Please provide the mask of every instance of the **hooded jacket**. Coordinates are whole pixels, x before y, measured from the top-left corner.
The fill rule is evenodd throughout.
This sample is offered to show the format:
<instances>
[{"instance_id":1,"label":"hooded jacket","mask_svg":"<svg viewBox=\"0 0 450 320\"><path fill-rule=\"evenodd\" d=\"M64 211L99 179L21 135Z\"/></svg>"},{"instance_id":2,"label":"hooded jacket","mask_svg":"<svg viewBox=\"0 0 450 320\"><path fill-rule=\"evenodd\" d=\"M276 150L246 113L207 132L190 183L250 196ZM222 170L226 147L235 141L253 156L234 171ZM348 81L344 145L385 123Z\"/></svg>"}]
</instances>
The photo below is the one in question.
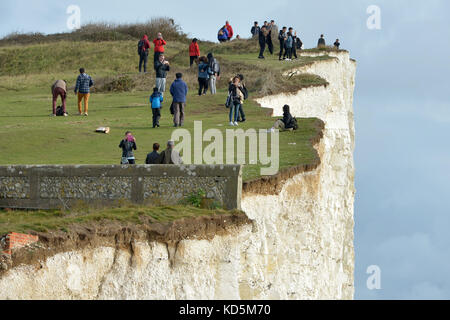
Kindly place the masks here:
<instances>
[{"instance_id":1,"label":"hooded jacket","mask_svg":"<svg viewBox=\"0 0 450 320\"><path fill-rule=\"evenodd\" d=\"M191 57L199 57L200 55L200 51L198 43L194 42L192 42L189 47L189 53Z\"/></svg>"},{"instance_id":2,"label":"hooded jacket","mask_svg":"<svg viewBox=\"0 0 450 320\"><path fill-rule=\"evenodd\" d=\"M208 67L209 65L208 71L210 75L215 75L220 76L220 66L216 59L214 57L212 53L208 53L207 57L208 61Z\"/></svg>"},{"instance_id":3,"label":"hooded jacket","mask_svg":"<svg viewBox=\"0 0 450 320\"><path fill-rule=\"evenodd\" d=\"M141 40L144 41L144 45L143 50L144 48L143 52L147 52L151 47L151 45L148 39L148 36L146 35L145 34Z\"/></svg>"},{"instance_id":4,"label":"hooded jacket","mask_svg":"<svg viewBox=\"0 0 450 320\"><path fill-rule=\"evenodd\" d=\"M234 33L232 26L228 23L227 25L226 23L226 28L228 32L228 38L231 39L233 37Z\"/></svg>"}]
</instances>

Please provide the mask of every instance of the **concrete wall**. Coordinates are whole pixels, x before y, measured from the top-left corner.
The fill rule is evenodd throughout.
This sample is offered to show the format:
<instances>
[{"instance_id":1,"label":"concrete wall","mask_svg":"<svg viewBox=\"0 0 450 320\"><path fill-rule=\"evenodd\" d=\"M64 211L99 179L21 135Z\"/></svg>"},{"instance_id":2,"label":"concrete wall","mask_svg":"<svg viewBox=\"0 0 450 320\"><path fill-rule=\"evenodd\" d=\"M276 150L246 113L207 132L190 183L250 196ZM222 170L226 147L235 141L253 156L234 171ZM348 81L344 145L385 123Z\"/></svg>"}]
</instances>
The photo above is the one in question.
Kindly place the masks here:
<instances>
[{"instance_id":1,"label":"concrete wall","mask_svg":"<svg viewBox=\"0 0 450 320\"><path fill-rule=\"evenodd\" d=\"M184 166L162 165L137 165L135 166L6 166L0 167L0 207L6 208L55 209L84 204L107 206L113 206L122 201L128 201L137 204L176 205L188 195L201 189L205 190L208 198L214 199L223 205L225 209L240 209L242 186L242 174L240 165L215 165Z\"/></svg>"}]
</instances>

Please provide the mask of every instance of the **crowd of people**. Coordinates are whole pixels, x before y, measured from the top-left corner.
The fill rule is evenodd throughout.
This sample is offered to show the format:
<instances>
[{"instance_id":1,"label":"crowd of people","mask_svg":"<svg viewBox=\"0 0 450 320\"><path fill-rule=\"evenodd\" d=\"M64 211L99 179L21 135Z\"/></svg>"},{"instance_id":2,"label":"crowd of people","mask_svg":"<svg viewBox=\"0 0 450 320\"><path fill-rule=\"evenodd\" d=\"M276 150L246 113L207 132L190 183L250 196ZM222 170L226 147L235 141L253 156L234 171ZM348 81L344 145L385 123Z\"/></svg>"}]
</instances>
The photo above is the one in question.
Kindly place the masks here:
<instances>
[{"instance_id":1,"label":"crowd of people","mask_svg":"<svg viewBox=\"0 0 450 320\"><path fill-rule=\"evenodd\" d=\"M269 22L265 20L261 28L256 20L250 31L253 38L258 40L260 48L258 59L265 59L264 54L267 48L270 54L274 54L273 34L277 34L280 47L278 59L290 61L298 58L297 51L303 49L303 43L293 28L282 27L279 31L273 19ZM167 43L159 32L153 42L155 81L155 86L149 100L152 112L152 128L160 128L161 109L165 101L166 81L168 73L171 69L170 65L165 56L165 47ZM212 95L217 93L216 83L220 78L220 64L211 52L202 57L198 39L194 38L189 46L189 65L191 69L195 62L198 68L198 96L206 95L209 89ZM240 122L246 122L244 103L249 94L244 82L243 74L237 74L229 80L227 100L225 104L229 111L229 126L238 126ZM177 73L175 79L170 86L170 93L172 97L170 111L173 116L173 127L180 127L184 126L187 95L189 90L182 73ZM90 92L94 82L82 67L75 83L74 91L78 99L78 115L83 116L88 116ZM69 116L66 109L67 91L67 81L58 79L51 88L53 98L52 103L52 116ZM171 163L180 163L181 159L178 153L173 150L174 142L170 140L164 153L158 153L160 145L155 142L153 152L149 153L146 160L146 164ZM123 150L122 159L122 164L135 164L133 150L137 150L136 138L128 131L119 146ZM148 57L153 45L146 34L138 41L139 72L147 73L148 68ZM287 130L297 130L296 120L290 113L290 107L286 104L283 108L283 118L276 121L272 129ZM231 41L234 35L234 30L227 20L225 24L218 32L218 38L219 42ZM321 35L317 43L318 48L326 47L325 36ZM341 42L337 38L333 46L339 50ZM62 105L56 108L57 97L61 97ZM84 109L81 107L84 100Z\"/></svg>"},{"instance_id":2,"label":"crowd of people","mask_svg":"<svg viewBox=\"0 0 450 320\"><path fill-rule=\"evenodd\" d=\"M163 152L159 153L160 145L159 143L153 143L153 151L148 154L145 161L145 164L167 164L178 165L183 164L182 159L178 151L175 150L175 145L174 141L170 140L167 144L167 148ZM127 131L124 138L120 142L119 147L122 151L121 165L132 165L136 164L136 159L134 153L137 149L136 139L130 131Z\"/></svg>"}]
</instances>

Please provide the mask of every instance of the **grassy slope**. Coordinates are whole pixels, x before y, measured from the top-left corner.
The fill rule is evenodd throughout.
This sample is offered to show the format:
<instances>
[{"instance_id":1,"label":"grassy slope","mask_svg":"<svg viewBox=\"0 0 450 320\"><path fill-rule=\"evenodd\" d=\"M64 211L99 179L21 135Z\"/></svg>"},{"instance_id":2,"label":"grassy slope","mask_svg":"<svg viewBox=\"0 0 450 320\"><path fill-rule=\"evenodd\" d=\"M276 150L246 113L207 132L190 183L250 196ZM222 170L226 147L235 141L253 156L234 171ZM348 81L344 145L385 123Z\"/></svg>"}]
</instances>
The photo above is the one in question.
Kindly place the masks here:
<instances>
[{"instance_id":1,"label":"grassy slope","mask_svg":"<svg viewBox=\"0 0 450 320\"><path fill-rule=\"evenodd\" d=\"M0 143L0 165L21 164L119 164L121 152L118 145L125 131L130 129L137 138L138 150L136 154L138 163L142 163L154 142L165 143L170 137L173 130L168 101L165 101L160 129L151 129L151 111L147 101L153 81L153 72L147 75L137 75L136 41L104 42L99 43L62 41L54 44L35 44L27 46L16 46L0 47ZM266 61L259 61L254 43L246 41L238 44L233 43L222 46L207 43L201 45L202 52L213 51L220 59L225 74L219 85L219 95L196 96L196 72L188 70L185 46L175 42L168 45L166 54L172 62L173 69L168 78L169 85L176 71L183 71L190 88L188 99L186 128L192 133L194 120L203 120L203 131L209 128L228 129L228 111L224 106L226 94L227 79L238 71L247 76L246 81L253 97L267 91L266 82L277 81L288 91L303 86L325 84L323 79L306 75L288 83L280 75L282 70L325 58L312 58L306 57L292 63L279 63L275 57L267 56ZM44 212L0 212L0 234L12 230L20 232L31 230L42 231L65 228L72 223L80 223L105 219L138 222L139 215L147 215L158 221L167 221L188 216L217 214L221 212L183 207L168 207L164 208L126 208L74 215L67 215L58 211ZM75 81L78 67L83 65L96 80L123 74L131 75L138 82L138 88L146 87L145 91L139 90L121 93L96 93L91 96L89 117L50 118L51 106L50 86L55 79L66 79L72 85ZM280 167L285 168L301 164L311 163L316 154L309 140L317 134L316 119L299 119L300 131L280 134ZM270 128L275 120L269 116L268 110L262 109L252 100L244 102L248 121L239 128ZM244 180L249 180L259 176L260 164L244 166ZM72 115L77 113L75 96L70 92L68 100L68 112ZM107 135L93 133L98 126L111 126L111 134ZM234 49L238 45L243 52Z\"/></svg>"}]
</instances>

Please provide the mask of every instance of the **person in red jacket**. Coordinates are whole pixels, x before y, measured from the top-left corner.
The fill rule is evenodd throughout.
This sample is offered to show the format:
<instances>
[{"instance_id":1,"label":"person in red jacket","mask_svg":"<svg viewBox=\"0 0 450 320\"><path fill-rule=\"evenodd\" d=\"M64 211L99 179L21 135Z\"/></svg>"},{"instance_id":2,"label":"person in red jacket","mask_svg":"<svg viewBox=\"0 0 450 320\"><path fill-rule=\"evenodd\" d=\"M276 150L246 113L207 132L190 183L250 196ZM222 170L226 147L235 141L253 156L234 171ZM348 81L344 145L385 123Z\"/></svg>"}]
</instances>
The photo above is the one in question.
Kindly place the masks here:
<instances>
[{"instance_id":1,"label":"person in red jacket","mask_svg":"<svg viewBox=\"0 0 450 320\"><path fill-rule=\"evenodd\" d=\"M226 21L226 28L228 32L228 40L229 42L232 38L234 33L233 30L232 26L229 23L229 21Z\"/></svg>"},{"instance_id":2,"label":"person in red jacket","mask_svg":"<svg viewBox=\"0 0 450 320\"><path fill-rule=\"evenodd\" d=\"M158 33L157 37L153 42L155 46L154 51L154 62L160 61L159 60L159 56L165 52L164 46L167 44L163 37L161 33Z\"/></svg>"},{"instance_id":3,"label":"person in red jacket","mask_svg":"<svg viewBox=\"0 0 450 320\"><path fill-rule=\"evenodd\" d=\"M190 66L191 68L195 60L197 62L200 55L200 51L198 43L197 44L198 40L195 38L194 38L191 43L189 48L190 62Z\"/></svg>"}]
</instances>

